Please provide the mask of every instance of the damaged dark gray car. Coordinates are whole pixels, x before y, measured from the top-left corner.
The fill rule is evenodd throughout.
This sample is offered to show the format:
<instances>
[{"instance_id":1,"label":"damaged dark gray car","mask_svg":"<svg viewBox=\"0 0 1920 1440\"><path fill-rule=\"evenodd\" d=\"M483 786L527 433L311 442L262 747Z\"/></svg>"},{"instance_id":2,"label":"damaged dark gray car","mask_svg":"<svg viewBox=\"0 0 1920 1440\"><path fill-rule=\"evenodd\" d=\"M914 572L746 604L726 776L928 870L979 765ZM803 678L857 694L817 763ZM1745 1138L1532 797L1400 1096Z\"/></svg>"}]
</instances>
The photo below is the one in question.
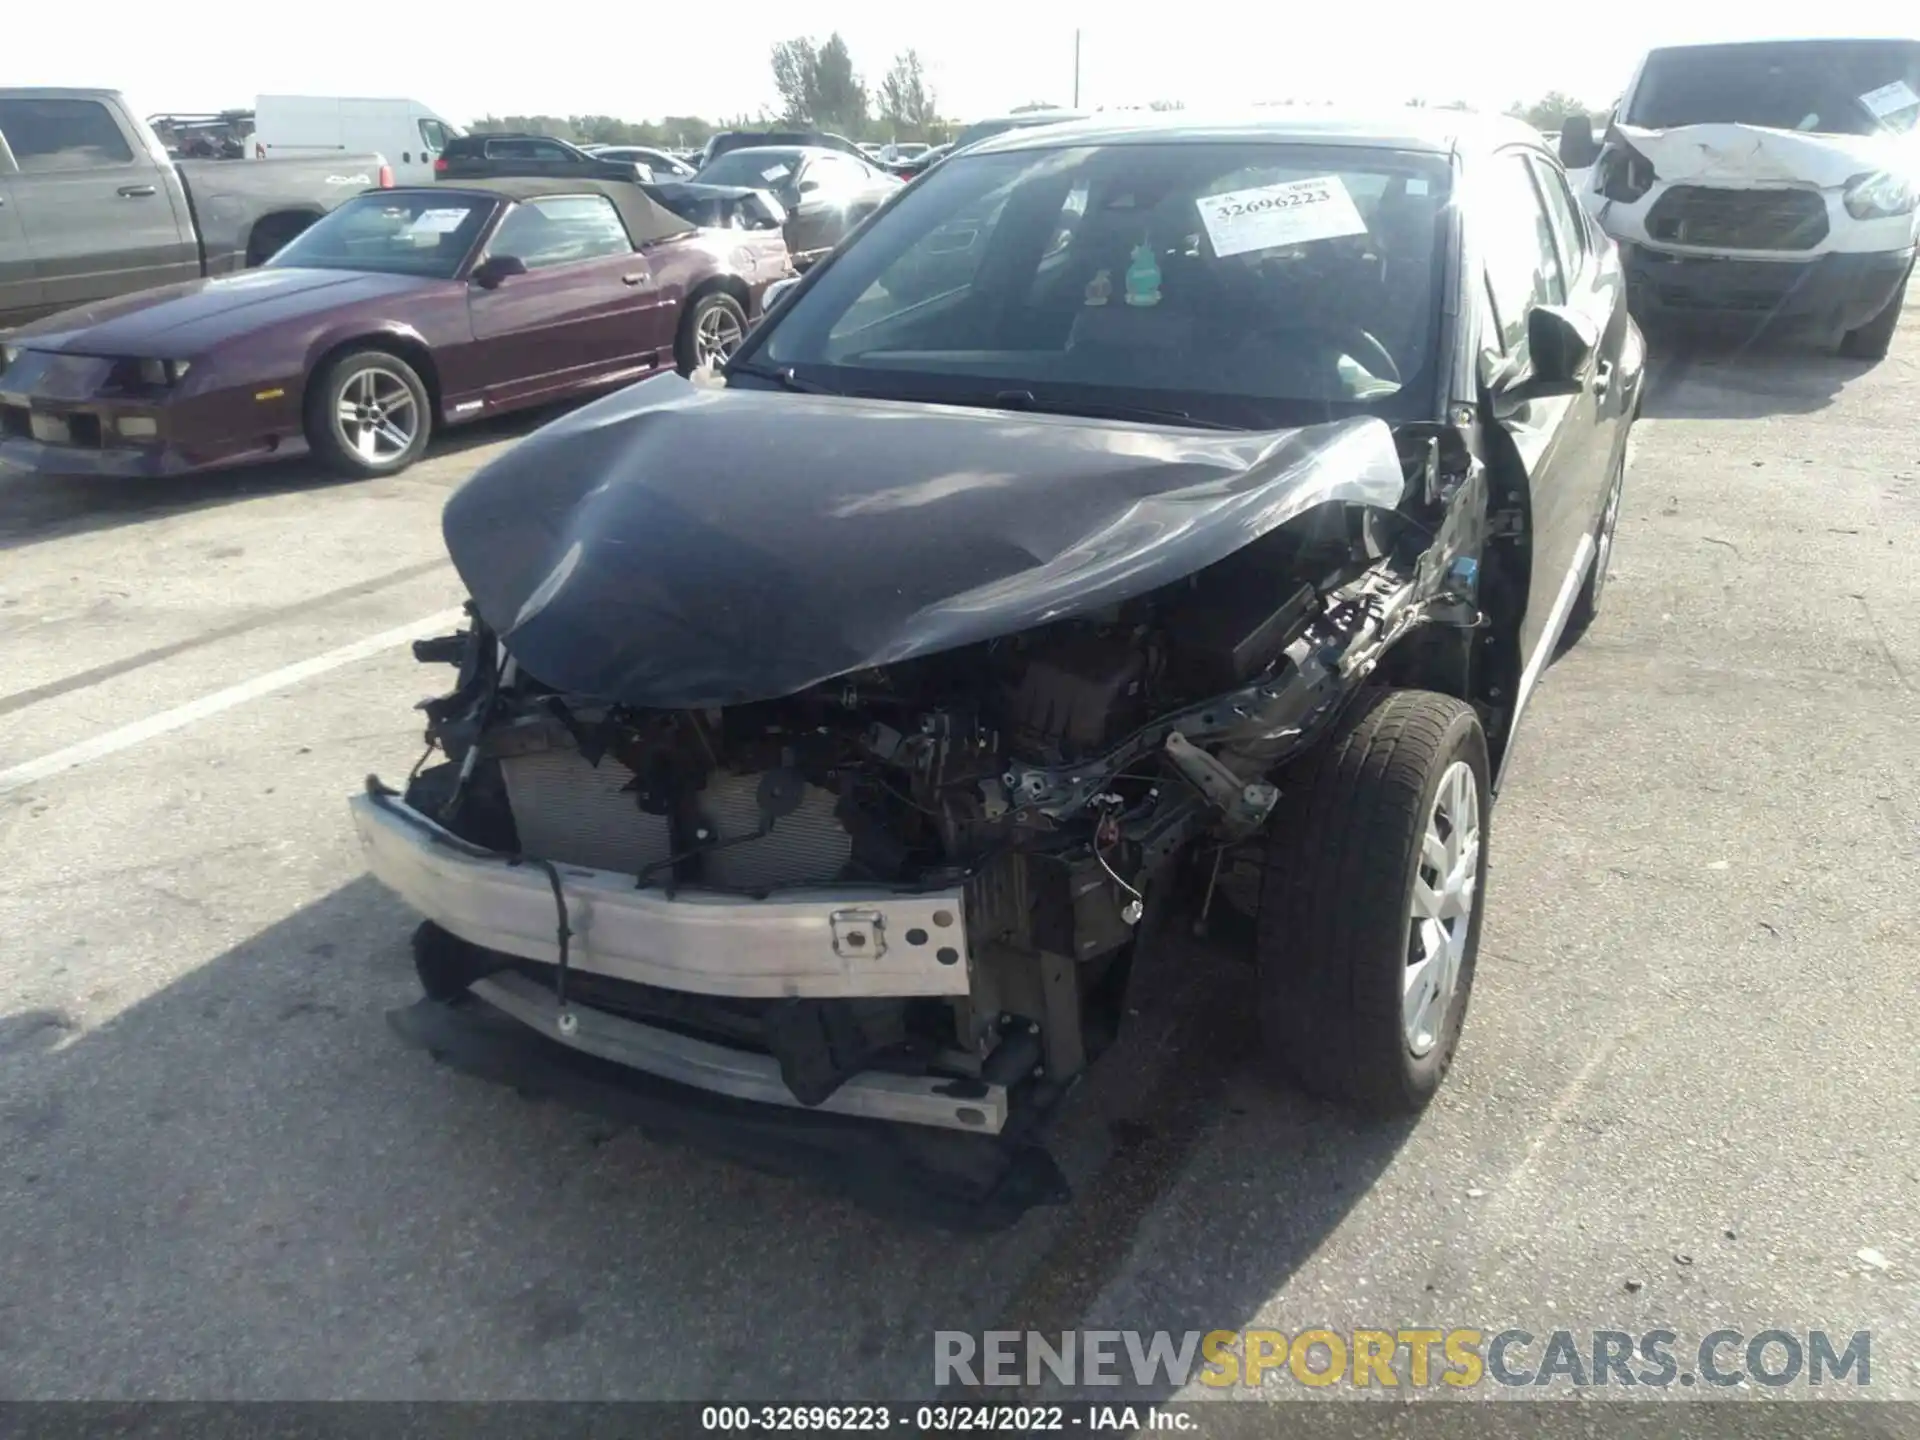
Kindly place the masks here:
<instances>
[{"instance_id":1,"label":"damaged dark gray car","mask_svg":"<svg viewBox=\"0 0 1920 1440\"><path fill-rule=\"evenodd\" d=\"M1255 920L1252 992L1276 1062L1309 1088L1376 1112L1418 1109L1441 1082L1460 1034L1481 918L1489 805L1522 710L1551 657L1590 623L1600 600L1644 365L1612 245L1589 225L1539 136L1515 124L1408 110L1384 128L1324 121L1084 125L1000 138L953 159L904 192L776 308L713 386L656 378L553 423L480 471L447 505L444 534L471 598L468 630L416 648L459 676L426 710L434 763L399 792L373 780L353 808L373 873L425 915L415 948L427 996L400 1024L434 1051L513 1084L578 1060L570 1085L645 1092L643 1120L715 1137L749 1160L885 1149L900 1168L940 1171L977 1200L1050 1188L1033 1146L1049 1108L1114 1038L1166 913L1232 904Z\"/></svg>"}]
</instances>

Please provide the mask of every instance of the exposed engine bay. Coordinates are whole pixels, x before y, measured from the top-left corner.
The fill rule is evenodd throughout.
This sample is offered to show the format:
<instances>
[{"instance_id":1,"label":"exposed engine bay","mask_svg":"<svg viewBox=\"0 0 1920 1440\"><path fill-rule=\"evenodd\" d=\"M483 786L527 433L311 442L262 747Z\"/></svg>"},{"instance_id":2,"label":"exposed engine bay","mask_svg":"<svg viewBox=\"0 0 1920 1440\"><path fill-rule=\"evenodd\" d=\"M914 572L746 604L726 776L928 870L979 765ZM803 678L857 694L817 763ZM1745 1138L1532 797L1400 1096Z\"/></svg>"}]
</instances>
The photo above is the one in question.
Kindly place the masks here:
<instances>
[{"instance_id":1,"label":"exposed engine bay","mask_svg":"<svg viewBox=\"0 0 1920 1440\"><path fill-rule=\"evenodd\" d=\"M1172 866L1204 845L1216 856L1259 829L1279 796L1267 775L1318 735L1392 642L1435 608L1431 574L1422 579L1423 534L1395 554L1380 512L1329 504L1273 532L1202 572L1104 611L947 652L848 674L782 698L700 709L650 711L554 690L524 672L484 628L415 647L422 659L459 662L462 680L453 694L427 703L429 739L455 763L425 773L453 787L409 800L474 844L547 863L616 873L664 896L728 894L750 902L789 892L961 892L969 975L953 997L757 1000L678 993L577 971L561 990L604 1011L772 1052L795 1099L814 1106L863 1069L891 1070L1011 1084L1069 1081L1114 1033L1134 937ZM849 944L931 946L943 964L960 953L923 927L887 936L837 935ZM551 986L554 966L520 960L516 968Z\"/></svg>"}]
</instances>

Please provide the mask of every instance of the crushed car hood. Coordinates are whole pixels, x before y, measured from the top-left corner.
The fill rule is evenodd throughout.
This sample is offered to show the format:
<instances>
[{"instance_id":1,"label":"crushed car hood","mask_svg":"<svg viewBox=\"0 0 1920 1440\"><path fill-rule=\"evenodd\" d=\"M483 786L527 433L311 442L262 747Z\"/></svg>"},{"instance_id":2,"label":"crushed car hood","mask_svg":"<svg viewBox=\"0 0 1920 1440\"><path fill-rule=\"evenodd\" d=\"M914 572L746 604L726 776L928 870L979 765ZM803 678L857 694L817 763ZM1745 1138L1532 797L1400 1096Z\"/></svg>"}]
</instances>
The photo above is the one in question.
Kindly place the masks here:
<instances>
[{"instance_id":1,"label":"crushed car hood","mask_svg":"<svg viewBox=\"0 0 1920 1440\"><path fill-rule=\"evenodd\" d=\"M1790 185L1835 188L1857 176L1896 163L1906 137L1890 135L1861 136L1807 133L1734 123L1688 125L1664 130L1616 124L1613 132L1649 161L1660 179L1669 182L1704 182L1729 188L1754 188Z\"/></svg>"},{"instance_id":2,"label":"crushed car hood","mask_svg":"<svg viewBox=\"0 0 1920 1440\"><path fill-rule=\"evenodd\" d=\"M1272 432L1217 432L903 402L699 386L669 374L634 386L542 429L476 473L447 503L442 526L451 557L481 616L527 673L555 688L639 707L690 708L776 698L838 675L1021 631L1138 596L1204 568L1312 507L1332 501L1394 507L1405 483L1386 423L1367 418Z\"/></svg>"},{"instance_id":3,"label":"crushed car hood","mask_svg":"<svg viewBox=\"0 0 1920 1440\"><path fill-rule=\"evenodd\" d=\"M779 229L786 219L786 212L771 192L743 187L710 185L675 179L641 187L653 198L669 210L696 225L719 228L731 227L737 215L745 228Z\"/></svg>"}]
</instances>

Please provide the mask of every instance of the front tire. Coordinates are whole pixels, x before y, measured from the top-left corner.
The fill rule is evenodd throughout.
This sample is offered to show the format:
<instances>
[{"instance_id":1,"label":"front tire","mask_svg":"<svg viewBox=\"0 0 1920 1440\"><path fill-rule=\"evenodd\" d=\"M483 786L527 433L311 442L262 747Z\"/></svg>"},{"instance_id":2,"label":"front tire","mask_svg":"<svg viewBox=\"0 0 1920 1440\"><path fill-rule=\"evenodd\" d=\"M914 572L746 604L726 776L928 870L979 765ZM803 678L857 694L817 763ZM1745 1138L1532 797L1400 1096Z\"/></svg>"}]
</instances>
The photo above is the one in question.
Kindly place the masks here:
<instances>
[{"instance_id":1,"label":"front tire","mask_svg":"<svg viewBox=\"0 0 1920 1440\"><path fill-rule=\"evenodd\" d=\"M743 343L748 327L745 311L730 294L716 291L703 296L691 307L682 322L676 344L677 369L684 376L690 376L697 370L709 367L717 369Z\"/></svg>"},{"instance_id":2,"label":"front tire","mask_svg":"<svg viewBox=\"0 0 1920 1440\"><path fill-rule=\"evenodd\" d=\"M1878 361L1887 357L1900 318L1909 279L1904 278L1881 312L1861 326L1845 334L1839 343L1838 352L1842 357Z\"/></svg>"},{"instance_id":3,"label":"front tire","mask_svg":"<svg viewBox=\"0 0 1920 1440\"><path fill-rule=\"evenodd\" d=\"M313 455L331 471L349 478L369 478L394 474L410 466L424 453L432 433L431 399L423 380L407 362L389 351L373 348L351 350L330 361L307 389L305 427Z\"/></svg>"},{"instance_id":4,"label":"front tire","mask_svg":"<svg viewBox=\"0 0 1920 1440\"><path fill-rule=\"evenodd\" d=\"M1480 932L1490 773L1485 735L1473 707L1440 693L1403 690L1375 692L1358 700L1330 739L1279 778L1283 796L1269 827L1256 944L1258 1008L1269 1057L1304 1089L1371 1114L1417 1113L1432 1098L1452 1062L1468 1000Z\"/></svg>"}]
</instances>

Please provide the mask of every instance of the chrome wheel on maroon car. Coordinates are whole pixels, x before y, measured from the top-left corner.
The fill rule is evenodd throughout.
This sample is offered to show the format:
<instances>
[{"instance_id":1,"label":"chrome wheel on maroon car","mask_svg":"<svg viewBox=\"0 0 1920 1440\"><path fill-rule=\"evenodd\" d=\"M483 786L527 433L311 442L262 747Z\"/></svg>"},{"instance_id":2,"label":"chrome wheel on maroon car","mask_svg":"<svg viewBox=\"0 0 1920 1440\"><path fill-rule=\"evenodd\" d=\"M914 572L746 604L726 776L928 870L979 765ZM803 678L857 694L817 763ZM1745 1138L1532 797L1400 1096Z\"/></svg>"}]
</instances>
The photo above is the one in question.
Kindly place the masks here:
<instances>
[{"instance_id":1,"label":"chrome wheel on maroon car","mask_svg":"<svg viewBox=\"0 0 1920 1440\"><path fill-rule=\"evenodd\" d=\"M354 477L382 476L401 471L420 457L429 442L434 422L429 391L415 366L388 349L371 347L348 351L327 364L308 387L305 405L306 436L317 458L335 472Z\"/></svg>"},{"instance_id":2,"label":"chrome wheel on maroon car","mask_svg":"<svg viewBox=\"0 0 1920 1440\"><path fill-rule=\"evenodd\" d=\"M697 353L701 365L720 365L733 354L744 338L744 330L737 318L727 307L712 307L701 318L698 330Z\"/></svg>"},{"instance_id":3,"label":"chrome wheel on maroon car","mask_svg":"<svg viewBox=\"0 0 1920 1440\"><path fill-rule=\"evenodd\" d=\"M688 375L701 370L717 369L741 346L749 327L745 310L733 296L722 291L714 291L701 296L684 316L676 342L676 360L681 374Z\"/></svg>"},{"instance_id":4,"label":"chrome wheel on maroon car","mask_svg":"<svg viewBox=\"0 0 1920 1440\"><path fill-rule=\"evenodd\" d=\"M343 444L371 466L383 465L405 454L413 446L419 431L420 410L410 385L395 371L376 362L367 364L347 378L336 407L336 425Z\"/></svg>"}]
</instances>

